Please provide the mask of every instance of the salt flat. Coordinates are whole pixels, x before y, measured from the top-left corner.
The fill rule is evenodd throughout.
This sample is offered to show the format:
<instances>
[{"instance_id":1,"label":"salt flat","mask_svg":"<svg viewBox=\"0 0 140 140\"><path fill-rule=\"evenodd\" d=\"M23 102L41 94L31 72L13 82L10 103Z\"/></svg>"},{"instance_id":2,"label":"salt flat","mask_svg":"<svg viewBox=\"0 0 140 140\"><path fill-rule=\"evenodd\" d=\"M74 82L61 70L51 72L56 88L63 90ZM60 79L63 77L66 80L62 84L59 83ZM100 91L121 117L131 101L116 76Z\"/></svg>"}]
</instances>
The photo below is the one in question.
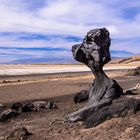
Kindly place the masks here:
<instances>
[{"instance_id":1,"label":"salt flat","mask_svg":"<svg viewBox=\"0 0 140 140\"><path fill-rule=\"evenodd\" d=\"M55 73L72 72L79 72L90 71L90 70L87 66L81 65L0 65L0 75L21 75L36 74L40 74ZM117 65L113 64L115 65L108 65L104 67L104 70L115 70L119 69L117 70L124 69L122 70L127 69L133 69L137 67L136 65Z\"/></svg>"}]
</instances>

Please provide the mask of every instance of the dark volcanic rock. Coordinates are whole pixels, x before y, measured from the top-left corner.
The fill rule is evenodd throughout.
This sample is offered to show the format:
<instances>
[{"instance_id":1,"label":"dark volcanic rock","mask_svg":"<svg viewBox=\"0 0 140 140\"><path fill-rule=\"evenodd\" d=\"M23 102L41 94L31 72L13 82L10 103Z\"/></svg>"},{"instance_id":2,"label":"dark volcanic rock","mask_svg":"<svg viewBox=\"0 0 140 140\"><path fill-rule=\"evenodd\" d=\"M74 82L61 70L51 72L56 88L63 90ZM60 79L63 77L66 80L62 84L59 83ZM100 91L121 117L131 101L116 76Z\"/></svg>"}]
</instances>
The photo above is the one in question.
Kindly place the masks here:
<instances>
[{"instance_id":1,"label":"dark volcanic rock","mask_svg":"<svg viewBox=\"0 0 140 140\"><path fill-rule=\"evenodd\" d=\"M17 128L11 131L6 138L6 140L14 139L15 140L27 140L29 137L30 136L33 134L29 133L28 129L24 127L21 128Z\"/></svg>"},{"instance_id":2,"label":"dark volcanic rock","mask_svg":"<svg viewBox=\"0 0 140 140\"><path fill-rule=\"evenodd\" d=\"M132 88L128 89L124 91L124 95L136 95L140 93L140 83L136 84L136 86Z\"/></svg>"},{"instance_id":3,"label":"dark volcanic rock","mask_svg":"<svg viewBox=\"0 0 140 140\"><path fill-rule=\"evenodd\" d=\"M118 99L111 104L110 106L106 106L97 111L96 111L85 120L85 124L86 128L94 127L103 122L106 120L108 120L112 118L119 117L124 117L124 116L133 114L140 110L140 100L135 99L131 98L120 98L122 99Z\"/></svg>"},{"instance_id":4,"label":"dark volcanic rock","mask_svg":"<svg viewBox=\"0 0 140 140\"><path fill-rule=\"evenodd\" d=\"M47 104L47 102L43 101L35 101L31 103L33 104L35 109L38 110L41 108L45 108L45 107Z\"/></svg>"},{"instance_id":5,"label":"dark volcanic rock","mask_svg":"<svg viewBox=\"0 0 140 140\"><path fill-rule=\"evenodd\" d=\"M74 103L78 103L88 100L89 96L89 94L87 90L83 90L75 94L73 101L74 99Z\"/></svg>"},{"instance_id":6,"label":"dark volcanic rock","mask_svg":"<svg viewBox=\"0 0 140 140\"><path fill-rule=\"evenodd\" d=\"M11 109L15 109L17 112L23 105L19 102L15 103L14 102L11 106Z\"/></svg>"},{"instance_id":7,"label":"dark volcanic rock","mask_svg":"<svg viewBox=\"0 0 140 140\"><path fill-rule=\"evenodd\" d=\"M21 112L30 112L34 110L34 105L31 103L28 103L24 104L21 108Z\"/></svg>"},{"instance_id":8,"label":"dark volcanic rock","mask_svg":"<svg viewBox=\"0 0 140 140\"><path fill-rule=\"evenodd\" d=\"M134 95L134 94L133 90L126 90L124 93L124 95Z\"/></svg>"},{"instance_id":9,"label":"dark volcanic rock","mask_svg":"<svg viewBox=\"0 0 140 140\"><path fill-rule=\"evenodd\" d=\"M96 126L101 123L108 119L110 119L116 117L122 117L131 114L135 113L140 110L140 100L132 98L130 99L124 96L127 95L132 95L135 88L133 90L129 90L124 94L123 95L123 90L119 84L115 80L111 79L107 76L103 70L103 66L111 60L109 48L111 43L110 35L107 29L105 28L97 28L99 29L94 29L88 32L85 37L82 43L72 46L72 50L73 56L76 60L82 63L83 63L90 68L95 78L93 83L89 91L89 100L87 104L82 108L70 114L66 117L66 120L72 122L81 121L85 121L85 125L87 128ZM75 103L79 102L85 99L88 96L84 93L79 93L75 95L74 100ZM134 75L140 74L140 66L133 71Z\"/></svg>"},{"instance_id":10,"label":"dark volcanic rock","mask_svg":"<svg viewBox=\"0 0 140 140\"><path fill-rule=\"evenodd\" d=\"M29 102L24 104L18 103L20 102L14 103L12 104L10 108L11 109L8 109L1 113L0 118L0 122L3 122L15 117L16 117L23 112L39 111L41 108L44 109L42 108L46 109L44 108L51 109L56 109L58 108L57 105L52 102L39 101L35 101L33 102Z\"/></svg>"},{"instance_id":11,"label":"dark volcanic rock","mask_svg":"<svg viewBox=\"0 0 140 140\"><path fill-rule=\"evenodd\" d=\"M113 100L120 97L123 93L123 91L120 85L115 80L111 79L107 76L103 70L103 66L111 60L109 48L110 48L111 40L109 32L106 28L99 28L91 30L87 33L81 44L79 44L72 46L72 51L74 59L82 63L83 63L90 68L92 72L95 77L94 82L91 87L89 91L89 100L86 106L70 114L66 117L67 120L73 122L77 121L82 120L86 117L88 117L93 114L94 111L99 109L107 105L110 105ZM75 102L79 101L85 98L85 94L79 94L74 98Z\"/></svg>"},{"instance_id":12,"label":"dark volcanic rock","mask_svg":"<svg viewBox=\"0 0 140 140\"><path fill-rule=\"evenodd\" d=\"M45 107L49 109L57 109L58 108L57 105L52 102L48 102L46 106Z\"/></svg>"},{"instance_id":13,"label":"dark volcanic rock","mask_svg":"<svg viewBox=\"0 0 140 140\"><path fill-rule=\"evenodd\" d=\"M6 110L5 111L1 113L0 118L0 122L3 122L15 117L16 117L20 114L18 113L14 110L10 109Z\"/></svg>"}]
</instances>

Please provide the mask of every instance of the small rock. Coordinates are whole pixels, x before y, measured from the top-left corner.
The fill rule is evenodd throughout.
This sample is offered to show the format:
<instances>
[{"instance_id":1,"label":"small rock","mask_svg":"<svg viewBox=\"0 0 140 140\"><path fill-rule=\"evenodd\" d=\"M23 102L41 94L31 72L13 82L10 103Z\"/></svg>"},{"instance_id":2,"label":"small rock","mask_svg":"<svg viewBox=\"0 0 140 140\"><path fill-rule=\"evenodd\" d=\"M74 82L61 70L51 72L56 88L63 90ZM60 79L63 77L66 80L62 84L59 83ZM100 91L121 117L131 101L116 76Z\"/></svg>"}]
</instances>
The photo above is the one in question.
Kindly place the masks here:
<instances>
[{"instance_id":1,"label":"small rock","mask_svg":"<svg viewBox=\"0 0 140 140\"><path fill-rule=\"evenodd\" d=\"M21 112L30 112L34 110L34 105L31 103L26 103L28 104L24 104L21 108Z\"/></svg>"},{"instance_id":2,"label":"small rock","mask_svg":"<svg viewBox=\"0 0 140 140\"><path fill-rule=\"evenodd\" d=\"M4 108L5 106L6 105L0 104L0 108Z\"/></svg>"},{"instance_id":3,"label":"small rock","mask_svg":"<svg viewBox=\"0 0 140 140\"><path fill-rule=\"evenodd\" d=\"M48 103L44 101L36 101L31 103L35 106L33 107L37 109L44 108L46 107L44 106Z\"/></svg>"},{"instance_id":4,"label":"small rock","mask_svg":"<svg viewBox=\"0 0 140 140\"><path fill-rule=\"evenodd\" d=\"M54 128L49 128L50 131L54 130L52 129Z\"/></svg>"},{"instance_id":5,"label":"small rock","mask_svg":"<svg viewBox=\"0 0 140 140\"><path fill-rule=\"evenodd\" d=\"M57 109L58 108L57 105L52 102L48 102L46 106L45 107L49 109Z\"/></svg>"},{"instance_id":6,"label":"small rock","mask_svg":"<svg viewBox=\"0 0 140 140\"><path fill-rule=\"evenodd\" d=\"M58 133L62 133L62 132L61 128L58 132Z\"/></svg>"},{"instance_id":7,"label":"small rock","mask_svg":"<svg viewBox=\"0 0 140 140\"><path fill-rule=\"evenodd\" d=\"M8 83L8 81L4 80L3 79L3 83Z\"/></svg>"},{"instance_id":8,"label":"small rock","mask_svg":"<svg viewBox=\"0 0 140 140\"><path fill-rule=\"evenodd\" d=\"M131 91L133 90L128 90L126 91L125 91L124 95L133 95L135 94Z\"/></svg>"},{"instance_id":9,"label":"small rock","mask_svg":"<svg viewBox=\"0 0 140 140\"><path fill-rule=\"evenodd\" d=\"M78 123L79 125L83 125L85 123L83 121L79 121Z\"/></svg>"},{"instance_id":10,"label":"small rock","mask_svg":"<svg viewBox=\"0 0 140 140\"><path fill-rule=\"evenodd\" d=\"M139 82L136 86L137 89L140 89L140 84Z\"/></svg>"},{"instance_id":11,"label":"small rock","mask_svg":"<svg viewBox=\"0 0 140 140\"><path fill-rule=\"evenodd\" d=\"M54 120L50 122L50 126L51 125L57 122L57 124L63 124L64 120L62 119L54 119Z\"/></svg>"},{"instance_id":12,"label":"small rock","mask_svg":"<svg viewBox=\"0 0 140 140\"><path fill-rule=\"evenodd\" d=\"M14 102L11 106L11 109L15 109L17 112L23 105L21 103L17 102L15 104Z\"/></svg>"},{"instance_id":13,"label":"small rock","mask_svg":"<svg viewBox=\"0 0 140 140\"><path fill-rule=\"evenodd\" d=\"M0 122L2 122L7 121L7 120L18 116L20 114L18 113L14 110L10 109L7 110L5 110L5 111L1 113L0 118Z\"/></svg>"},{"instance_id":14,"label":"small rock","mask_svg":"<svg viewBox=\"0 0 140 140\"><path fill-rule=\"evenodd\" d=\"M6 138L6 140L11 139L23 140L28 138L28 137L32 135L33 134L29 133L28 129L24 127L20 128L17 128L11 131Z\"/></svg>"},{"instance_id":15,"label":"small rock","mask_svg":"<svg viewBox=\"0 0 140 140\"><path fill-rule=\"evenodd\" d=\"M89 96L88 91L87 90L83 90L75 94L73 101L74 99L74 103L78 103L88 100Z\"/></svg>"},{"instance_id":16,"label":"small rock","mask_svg":"<svg viewBox=\"0 0 140 140\"><path fill-rule=\"evenodd\" d=\"M139 93L140 89L140 83L138 83L135 87L128 89L124 91L124 95L135 95Z\"/></svg>"},{"instance_id":17,"label":"small rock","mask_svg":"<svg viewBox=\"0 0 140 140\"><path fill-rule=\"evenodd\" d=\"M129 133L133 131L135 129L132 127L128 128L124 131L127 133Z\"/></svg>"}]
</instances>

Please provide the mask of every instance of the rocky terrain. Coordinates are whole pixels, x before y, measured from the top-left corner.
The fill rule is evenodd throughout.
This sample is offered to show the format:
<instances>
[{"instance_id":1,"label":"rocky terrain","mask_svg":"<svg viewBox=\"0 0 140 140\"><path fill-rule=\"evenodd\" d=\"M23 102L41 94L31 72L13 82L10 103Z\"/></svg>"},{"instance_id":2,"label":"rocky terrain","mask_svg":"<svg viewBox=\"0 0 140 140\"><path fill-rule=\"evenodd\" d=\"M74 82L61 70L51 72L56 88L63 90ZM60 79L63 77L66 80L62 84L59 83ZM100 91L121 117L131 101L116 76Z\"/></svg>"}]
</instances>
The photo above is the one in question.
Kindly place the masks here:
<instances>
[{"instance_id":1,"label":"rocky terrain","mask_svg":"<svg viewBox=\"0 0 140 140\"><path fill-rule=\"evenodd\" d=\"M48 80L44 78L43 80L40 79L35 81L21 82L23 81L12 83L1 83L0 90L0 114L2 115L5 110L8 110L14 107L15 111L17 106L19 107L18 115L9 119L0 122L0 140L8 139L13 140L19 139L42 140L81 140L106 140L110 139L115 140L140 140L140 112L136 112L135 114L129 114L125 117L116 117L107 120L93 128L86 129L83 122L71 123L65 121L65 117L70 113L80 108L86 104L86 100L85 102L74 104L74 94L82 90L88 89L92 80L92 76L90 73L80 74L81 75L66 74L55 77L57 75L52 75ZM129 92L124 96L129 99L135 98L136 99L140 99L140 91L135 89L136 85L139 89L139 85L137 85L140 81L140 76L126 76L127 71L123 72L115 71L106 73L111 77L118 81L125 91L127 89L133 90L134 95ZM21 111L23 106L28 105L31 103L35 105L31 106L31 111ZM58 107L53 109L49 109L48 105L51 101L53 103ZM39 105L44 105L47 107L42 107ZM18 102L22 104L13 104Z\"/></svg>"}]
</instances>

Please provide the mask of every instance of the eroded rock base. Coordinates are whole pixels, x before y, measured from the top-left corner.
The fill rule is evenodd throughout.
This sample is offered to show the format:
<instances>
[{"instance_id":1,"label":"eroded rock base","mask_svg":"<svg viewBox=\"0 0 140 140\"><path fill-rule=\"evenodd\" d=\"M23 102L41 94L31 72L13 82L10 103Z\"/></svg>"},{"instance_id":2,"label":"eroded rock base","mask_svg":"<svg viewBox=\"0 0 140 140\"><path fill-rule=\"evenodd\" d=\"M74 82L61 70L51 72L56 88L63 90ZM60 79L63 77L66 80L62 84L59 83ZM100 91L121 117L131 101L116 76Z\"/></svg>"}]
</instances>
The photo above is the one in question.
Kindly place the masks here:
<instances>
[{"instance_id":1,"label":"eroded rock base","mask_svg":"<svg viewBox=\"0 0 140 140\"><path fill-rule=\"evenodd\" d=\"M84 120L85 122L85 127L88 128L94 127L103 122L112 118L121 117L126 117L124 116L134 114L139 111L140 111L140 99L131 98L121 97L123 98L119 98L113 101L113 103L111 105L102 107L102 108L97 111L96 111L86 119Z\"/></svg>"}]
</instances>

